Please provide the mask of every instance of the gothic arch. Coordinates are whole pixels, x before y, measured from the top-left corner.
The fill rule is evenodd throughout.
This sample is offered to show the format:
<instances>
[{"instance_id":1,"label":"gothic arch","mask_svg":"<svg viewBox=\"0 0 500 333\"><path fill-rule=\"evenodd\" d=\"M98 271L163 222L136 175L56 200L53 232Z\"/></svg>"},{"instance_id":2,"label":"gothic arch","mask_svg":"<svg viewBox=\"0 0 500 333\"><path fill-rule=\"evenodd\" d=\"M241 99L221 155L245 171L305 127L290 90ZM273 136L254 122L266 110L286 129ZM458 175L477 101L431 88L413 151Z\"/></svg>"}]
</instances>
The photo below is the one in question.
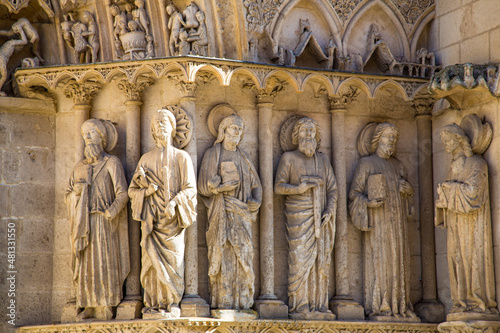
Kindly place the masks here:
<instances>
[{"instance_id":1,"label":"gothic arch","mask_svg":"<svg viewBox=\"0 0 500 333\"><path fill-rule=\"evenodd\" d=\"M412 57L411 59L412 61L416 61L417 44L425 28L433 21L435 17L435 12L433 7L432 9L428 11L426 15L421 17L419 21L415 26L412 32L411 39L410 52ZM429 47L426 48L429 49Z\"/></svg>"}]
</instances>

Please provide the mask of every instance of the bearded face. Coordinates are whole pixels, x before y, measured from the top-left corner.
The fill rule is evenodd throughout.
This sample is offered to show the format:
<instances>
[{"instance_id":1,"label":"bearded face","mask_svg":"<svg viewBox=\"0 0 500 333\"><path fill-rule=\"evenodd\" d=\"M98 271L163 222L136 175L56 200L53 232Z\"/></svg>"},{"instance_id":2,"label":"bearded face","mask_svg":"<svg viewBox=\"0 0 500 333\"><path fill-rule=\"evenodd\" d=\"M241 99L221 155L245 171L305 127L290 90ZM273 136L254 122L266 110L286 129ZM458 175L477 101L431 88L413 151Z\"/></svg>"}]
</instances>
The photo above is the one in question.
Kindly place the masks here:
<instances>
[{"instance_id":1,"label":"bearded face","mask_svg":"<svg viewBox=\"0 0 500 333\"><path fill-rule=\"evenodd\" d=\"M384 131L380 137L380 139L378 145L378 150L383 153L384 156L392 156L395 152L398 135L397 131L391 128L389 128L385 130Z\"/></svg>"},{"instance_id":2,"label":"bearded face","mask_svg":"<svg viewBox=\"0 0 500 333\"><path fill-rule=\"evenodd\" d=\"M305 123L300 129L298 135L298 149L304 154L308 157L313 156L315 152L317 147L316 134L316 129L315 125L310 123Z\"/></svg>"},{"instance_id":3,"label":"bearded face","mask_svg":"<svg viewBox=\"0 0 500 333\"><path fill-rule=\"evenodd\" d=\"M85 146L84 155L88 163L94 163L101 159L103 155L104 151L102 144L102 139L99 133L94 126L88 126L84 128L82 135L85 142Z\"/></svg>"}]
</instances>

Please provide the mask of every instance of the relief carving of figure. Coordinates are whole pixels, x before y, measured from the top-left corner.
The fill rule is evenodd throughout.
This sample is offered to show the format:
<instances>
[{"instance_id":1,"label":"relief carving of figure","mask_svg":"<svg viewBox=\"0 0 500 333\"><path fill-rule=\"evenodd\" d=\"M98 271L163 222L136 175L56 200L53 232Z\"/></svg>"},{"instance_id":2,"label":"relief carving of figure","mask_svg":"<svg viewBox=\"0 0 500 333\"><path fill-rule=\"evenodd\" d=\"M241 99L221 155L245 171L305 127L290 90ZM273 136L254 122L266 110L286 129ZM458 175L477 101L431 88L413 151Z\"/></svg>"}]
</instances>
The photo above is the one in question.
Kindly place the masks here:
<instances>
[{"instance_id":1,"label":"relief carving of figure","mask_svg":"<svg viewBox=\"0 0 500 333\"><path fill-rule=\"evenodd\" d=\"M293 128L292 137L293 144L298 145L298 149L286 152L281 157L276 174L275 183L275 194L285 195L285 206L287 237L289 249L288 266L289 266L288 281L289 311L291 319L335 319L335 315L328 309L328 279L335 234L335 227L336 205L338 195L336 181L332 167L327 157L323 154L317 151L320 143L320 128L314 119L304 117L298 120Z\"/></svg>"},{"instance_id":2,"label":"relief carving of figure","mask_svg":"<svg viewBox=\"0 0 500 333\"><path fill-rule=\"evenodd\" d=\"M219 125L218 136L212 148L208 149L203 158L199 174L198 185L199 192L203 195L208 209L208 223L207 236L208 251L211 307L218 309L250 309L253 304L255 274L253 267L254 251L252 241L252 228L256 221L262 198L262 190L259 178L256 170L247 154L238 147L243 136L244 126L242 119L236 115L232 115L223 119Z\"/></svg>"},{"instance_id":3,"label":"relief carving of figure","mask_svg":"<svg viewBox=\"0 0 500 333\"><path fill-rule=\"evenodd\" d=\"M68 45L73 50L75 59L77 62L82 63L97 62L97 55L100 46L99 42L98 27L93 15L88 11L84 11L82 18L82 22L75 21L72 14L65 15L65 21L61 23L61 27L64 39Z\"/></svg>"},{"instance_id":4,"label":"relief carving of figure","mask_svg":"<svg viewBox=\"0 0 500 333\"><path fill-rule=\"evenodd\" d=\"M113 317L112 307L118 306L123 297L123 283L130 270L128 242L128 223L126 205L128 201L126 180L122 164L118 158L107 153L117 144L117 133L111 122L91 118L83 123L81 130L85 143L85 159L77 163L71 176L65 198L71 224L71 239L73 282L76 289L76 306L83 309L77 316L77 320L92 318L108 320Z\"/></svg>"},{"instance_id":5,"label":"relief carving of figure","mask_svg":"<svg viewBox=\"0 0 500 333\"><path fill-rule=\"evenodd\" d=\"M364 128L358 140L358 149L362 157L359 161L355 171L349 195L349 211L354 226L364 232L364 307L371 320L420 321L413 311L413 307L410 298L410 259L407 218L411 213L413 198L413 187L406 179L405 171L402 163L397 159L393 157L399 136L399 131L396 126L389 123L371 123Z\"/></svg>"},{"instance_id":6,"label":"relief carving of figure","mask_svg":"<svg viewBox=\"0 0 500 333\"><path fill-rule=\"evenodd\" d=\"M488 165L481 155L485 152L491 142L492 132L490 123L484 124L475 114L464 117L460 125L452 124L445 126L441 132L441 139L447 153L451 155L451 164L445 181L439 184L437 189L436 210L436 227L447 228L447 247L451 297L454 305L448 315L448 320L467 320L471 319L492 320L499 320L495 292L495 285L492 230L490 206L488 172Z\"/></svg>"},{"instance_id":7,"label":"relief carving of figure","mask_svg":"<svg viewBox=\"0 0 500 333\"><path fill-rule=\"evenodd\" d=\"M170 29L169 50L171 56L194 54L194 55L207 56L208 52L208 37L205 17L205 13L199 9L197 5L192 1L186 8L182 14L177 9L174 4L170 3L166 6L166 11L169 16L168 29Z\"/></svg>"},{"instance_id":8,"label":"relief carving of figure","mask_svg":"<svg viewBox=\"0 0 500 333\"><path fill-rule=\"evenodd\" d=\"M172 145L172 141L176 134L176 118L169 110L159 110L152 119L151 130L156 146L153 150L143 155L138 164L129 188L129 195L131 199L131 206L134 220L141 222L142 230L142 259L141 282L145 292L144 299L145 307L142 312L146 315L168 317L172 318L180 316L179 304L184 292L184 269L185 229L191 225L196 219L196 181L192 161L187 152L176 148Z\"/></svg>"},{"instance_id":9,"label":"relief carving of figure","mask_svg":"<svg viewBox=\"0 0 500 333\"><path fill-rule=\"evenodd\" d=\"M2 86L3 86L7 79L8 75L7 65L14 52L19 51L22 47L28 43L26 36L23 30L18 27L12 27L12 30L15 34L19 34L20 38L18 39L11 39L4 43L0 48L0 97L6 96L5 92L1 91Z\"/></svg>"}]
</instances>

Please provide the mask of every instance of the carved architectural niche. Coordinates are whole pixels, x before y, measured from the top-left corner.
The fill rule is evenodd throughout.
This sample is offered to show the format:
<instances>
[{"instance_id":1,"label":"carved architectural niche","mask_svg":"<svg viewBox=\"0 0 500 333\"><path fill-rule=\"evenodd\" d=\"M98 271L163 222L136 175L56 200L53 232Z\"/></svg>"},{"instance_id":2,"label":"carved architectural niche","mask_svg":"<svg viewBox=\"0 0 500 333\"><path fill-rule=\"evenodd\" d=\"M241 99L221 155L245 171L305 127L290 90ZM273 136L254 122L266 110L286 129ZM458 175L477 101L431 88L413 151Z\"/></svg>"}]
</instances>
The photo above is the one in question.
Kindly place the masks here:
<instances>
[{"instance_id":1,"label":"carved architectural niche","mask_svg":"<svg viewBox=\"0 0 500 333\"><path fill-rule=\"evenodd\" d=\"M492 227L491 218L488 173L488 165L481 155L488 149L493 135L491 124L485 123L474 113L463 118L460 125L454 124L446 125L441 131L441 138L446 152L451 155L451 163L446 180L438 185L437 189L435 221L437 227L448 229L447 246L451 297L453 304L446 321L493 321L500 322L500 318L496 301Z\"/></svg>"},{"instance_id":2,"label":"carved architectural niche","mask_svg":"<svg viewBox=\"0 0 500 333\"><path fill-rule=\"evenodd\" d=\"M80 21L75 20L72 13L63 16L65 20L61 23L61 28L64 40L73 52L75 61L78 63L84 63L97 62L97 57L100 45L99 42L99 28L93 14L86 10L82 15L82 20Z\"/></svg>"},{"instance_id":3,"label":"carved architectural niche","mask_svg":"<svg viewBox=\"0 0 500 333\"><path fill-rule=\"evenodd\" d=\"M122 164L118 158L108 154L116 145L118 138L117 130L111 122L106 120L91 119L84 122L80 130L85 142L85 158L77 163L70 179L65 198L73 231L71 235L73 283L76 293L76 302L75 307L81 311L76 318L63 318L62 320L78 321L94 318L108 321L114 317L112 307L118 306L123 297L123 284L130 270L128 238L128 223L126 207L128 200L126 179Z\"/></svg>"},{"instance_id":4,"label":"carved architectural niche","mask_svg":"<svg viewBox=\"0 0 500 333\"><path fill-rule=\"evenodd\" d=\"M364 304L365 310L370 320L381 321L397 321L420 322L419 318L415 315L410 298L410 259L407 217L412 214L413 204L413 187L406 179L406 175L403 164L393 156L399 136L399 131L396 126L389 123L370 123L361 132L358 139L358 151L362 157L359 161L355 171L349 194L349 210L352 222L356 228L364 232L364 253L363 257L364 269Z\"/></svg>"},{"instance_id":5,"label":"carved architectural niche","mask_svg":"<svg viewBox=\"0 0 500 333\"><path fill-rule=\"evenodd\" d=\"M282 126L280 142L286 142L284 149L289 149L295 146L295 150L286 151L280 159L275 179L275 193L279 195L285 195L285 203L287 236L289 252L288 265L288 289L290 318L306 320L333 320L337 317L328 309L329 304L328 291L328 275L335 238L335 231L337 200L338 195L336 181L332 167L327 157L318 151L321 136L318 124L311 118L303 117L299 119L293 118Z\"/></svg>"},{"instance_id":6,"label":"carved architectural niche","mask_svg":"<svg viewBox=\"0 0 500 333\"><path fill-rule=\"evenodd\" d=\"M192 0L187 6L181 14L173 3L169 3L166 8L167 13L169 17L167 26L170 31L169 47L170 55L191 55L208 56L208 35L206 23L205 13L198 8L198 7Z\"/></svg>"},{"instance_id":7,"label":"carved architectural niche","mask_svg":"<svg viewBox=\"0 0 500 333\"><path fill-rule=\"evenodd\" d=\"M0 0L0 5L4 5L8 8L9 12L16 14L20 12L20 10L26 7L30 4L30 0ZM54 17L54 13L50 0L37 0L37 2L43 9L49 17Z\"/></svg>"},{"instance_id":8,"label":"carved architectural niche","mask_svg":"<svg viewBox=\"0 0 500 333\"><path fill-rule=\"evenodd\" d=\"M113 19L113 32L115 48L115 55L118 59L127 60L133 60L154 57L155 53L154 48L154 41L151 29L151 21L145 7L145 0L135 0L133 4L127 1L124 6L117 3L112 3L109 9Z\"/></svg>"}]
</instances>

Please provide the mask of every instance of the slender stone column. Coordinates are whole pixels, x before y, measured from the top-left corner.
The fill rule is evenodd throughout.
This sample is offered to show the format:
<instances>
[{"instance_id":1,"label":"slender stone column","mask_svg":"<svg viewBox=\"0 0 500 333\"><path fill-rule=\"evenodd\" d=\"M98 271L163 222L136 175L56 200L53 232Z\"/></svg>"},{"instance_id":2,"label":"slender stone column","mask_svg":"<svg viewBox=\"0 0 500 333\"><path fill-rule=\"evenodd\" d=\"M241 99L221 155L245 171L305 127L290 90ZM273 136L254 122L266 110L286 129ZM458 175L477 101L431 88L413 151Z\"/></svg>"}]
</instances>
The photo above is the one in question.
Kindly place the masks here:
<instances>
[{"instance_id":1,"label":"slender stone column","mask_svg":"<svg viewBox=\"0 0 500 333\"><path fill-rule=\"evenodd\" d=\"M119 89L125 94L126 98L125 104L126 108L126 170L127 180L130 182L141 155L141 146L140 142L141 128L141 119L142 93L145 88L153 83L152 79L140 77L133 84L125 79L121 80L118 84ZM140 318L142 305L141 285L140 281L141 259L141 251L140 244L141 236L140 223L132 219L132 215L129 208L128 217L129 245L130 257L130 272L126 281L126 292L124 300L121 302L117 309L116 319L131 319Z\"/></svg>"},{"instance_id":2,"label":"slender stone column","mask_svg":"<svg viewBox=\"0 0 500 333\"><path fill-rule=\"evenodd\" d=\"M68 98L72 98L74 102L73 110L74 110L75 157L75 163L83 159L84 155L84 142L81 133L81 127L84 122L89 119L91 107L92 98L96 95L100 88L100 84L93 82L78 82L73 80L68 83L64 89L64 93Z\"/></svg>"},{"instance_id":3,"label":"slender stone column","mask_svg":"<svg viewBox=\"0 0 500 333\"><path fill-rule=\"evenodd\" d=\"M100 84L93 82L78 82L75 80L71 80L66 85L64 89L64 93L67 98L72 98L74 103L73 109L74 113L74 134L75 156L75 164L84 158L84 148L85 146L83 138L81 134L81 127L84 122L89 119L90 113L92 108L91 104L92 98L96 95L100 88ZM63 308L61 316L61 322L63 323L75 321L78 314L78 309L76 306L76 292L74 284L72 287L70 298Z\"/></svg>"},{"instance_id":4,"label":"slender stone column","mask_svg":"<svg viewBox=\"0 0 500 333\"><path fill-rule=\"evenodd\" d=\"M338 319L347 320L364 320L364 308L358 303L354 301L350 293L349 278L349 263L347 223L347 191L345 145L345 116L347 104L357 95L357 91L351 88L348 92L337 97L329 97L331 117L332 162L338 187L338 196L336 216L336 231L334 252L335 258L335 272L336 294L330 301L330 308L332 312L336 314Z\"/></svg>"},{"instance_id":5,"label":"slender stone column","mask_svg":"<svg viewBox=\"0 0 500 333\"><path fill-rule=\"evenodd\" d=\"M210 317L210 307L206 301L198 295L198 235L197 224L195 220L194 224L187 228L186 233L185 268L185 292L180 305L181 309L181 316L186 317ZM195 174L197 175L197 150L195 125L196 113L196 101L195 94L197 86L196 82L187 82L179 77L170 76L177 81L177 88L181 90L182 96L180 99L180 107L187 113L190 118L193 131L191 139L185 149L191 157L194 167Z\"/></svg>"},{"instance_id":6,"label":"slender stone column","mask_svg":"<svg viewBox=\"0 0 500 333\"><path fill-rule=\"evenodd\" d=\"M288 318L288 308L282 301L278 300L274 293L274 231L273 216L274 212L273 201L273 189L274 185L273 174L273 149L272 116L273 100L277 93L282 87L276 90L276 87L271 86L269 90L262 89L257 96L259 113L259 174L263 189L262 198L262 204L260 208L260 262L261 284L260 295L255 303L255 307L261 319L271 319Z\"/></svg>"},{"instance_id":7,"label":"slender stone column","mask_svg":"<svg viewBox=\"0 0 500 333\"><path fill-rule=\"evenodd\" d=\"M444 305L438 300L437 293L437 284L435 252L434 213L433 186L432 138L432 124L431 115L434 101L430 98L418 98L413 103L416 113L418 152L419 204L420 228L421 254L422 283L423 287L423 300L415 305L415 310L418 316L425 321L437 323L445 320Z\"/></svg>"}]
</instances>

